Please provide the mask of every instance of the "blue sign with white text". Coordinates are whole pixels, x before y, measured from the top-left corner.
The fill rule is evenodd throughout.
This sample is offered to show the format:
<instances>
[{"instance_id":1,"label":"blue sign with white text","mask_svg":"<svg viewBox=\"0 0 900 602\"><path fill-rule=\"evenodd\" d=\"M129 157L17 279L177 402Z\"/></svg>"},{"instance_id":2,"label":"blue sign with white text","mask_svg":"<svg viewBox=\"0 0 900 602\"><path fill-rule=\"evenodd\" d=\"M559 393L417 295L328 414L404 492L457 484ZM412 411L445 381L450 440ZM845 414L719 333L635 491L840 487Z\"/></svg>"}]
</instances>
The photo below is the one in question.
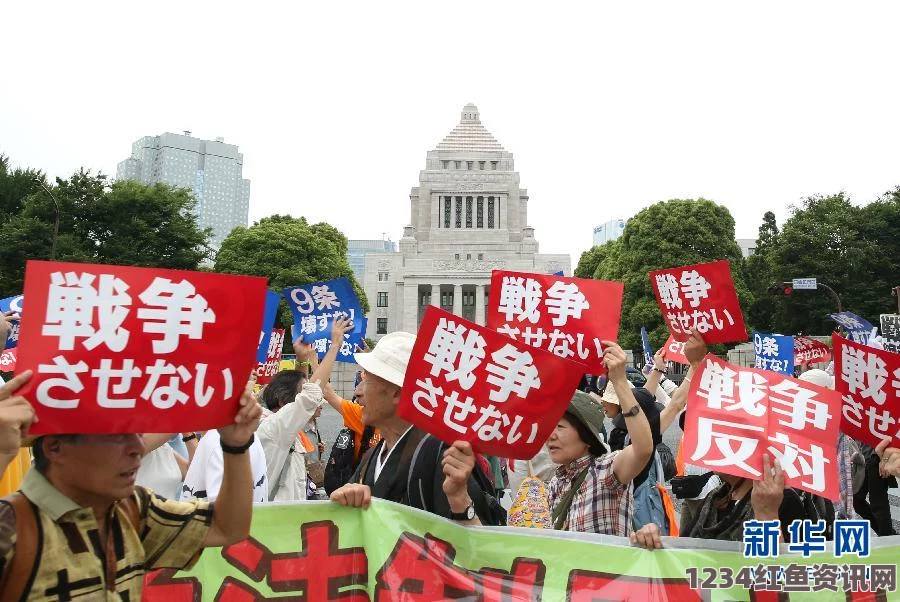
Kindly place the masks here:
<instances>
[{"instance_id":1,"label":"blue sign with white text","mask_svg":"<svg viewBox=\"0 0 900 602\"><path fill-rule=\"evenodd\" d=\"M353 362L353 354L356 345L360 345L365 333L365 320L360 303L349 280L343 277L333 280L284 289L284 296L290 305L294 319L293 339L301 338L305 342L314 345L320 357L326 352L330 342L333 322L337 317L346 317L353 321L353 330L344 336L345 341L338 354L337 361Z\"/></svg>"},{"instance_id":2,"label":"blue sign with white text","mask_svg":"<svg viewBox=\"0 0 900 602\"><path fill-rule=\"evenodd\" d=\"M755 368L767 370L787 375L792 377L794 370L794 340L792 336L784 336L753 331L753 336L755 355Z\"/></svg>"},{"instance_id":3,"label":"blue sign with white text","mask_svg":"<svg viewBox=\"0 0 900 602\"><path fill-rule=\"evenodd\" d=\"M0 314L4 314L8 312L14 312L21 315L24 295L18 295L4 299L0 299ZM4 348L8 349L16 347L18 343L20 322L19 320L10 320L11 329L6 339Z\"/></svg>"},{"instance_id":4,"label":"blue sign with white text","mask_svg":"<svg viewBox=\"0 0 900 602\"><path fill-rule=\"evenodd\" d=\"M279 303L282 297L278 293L271 291L267 291L266 296L266 302L263 321L260 336L260 343L258 348L257 359L258 363L265 363L267 359L268 349L271 338Z\"/></svg>"},{"instance_id":5,"label":"blue sign with white text","mask_svg":"<svg viewBox=\"0 0 900 602\"><path fill-rule=\"evenodd\" d=\"M653 365L653 358L654 354L651 347L646 327L642 326L641 329L641 335L643 350L645 358L645 365Z\"/></svg>"},{"instance_id":6,"label":"blue sign with white text","mask_svg":"<svg viewBox=\"0 0 900 602\"><path fill-rule=\"evenodd\" d=\"M849 336L848 338L853 341L862 344L868 344L869 339L873 336L875 329L873 325L863 318L849 311L846 311L828 315L847 331Z\"/></svg>"}]
</instances>

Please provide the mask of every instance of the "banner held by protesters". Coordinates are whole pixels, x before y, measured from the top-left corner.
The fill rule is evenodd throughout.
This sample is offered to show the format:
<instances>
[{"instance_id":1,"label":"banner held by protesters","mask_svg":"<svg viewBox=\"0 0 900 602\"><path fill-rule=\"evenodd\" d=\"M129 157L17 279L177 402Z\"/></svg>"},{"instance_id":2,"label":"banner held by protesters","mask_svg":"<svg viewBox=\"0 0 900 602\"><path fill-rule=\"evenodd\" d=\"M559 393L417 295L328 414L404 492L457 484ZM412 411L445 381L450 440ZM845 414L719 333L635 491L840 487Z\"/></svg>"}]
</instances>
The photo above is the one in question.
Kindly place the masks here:
<instances>
[{"instance_id":1,"label":"banner held by protesters","mask_svg":"<svg viewBox=\"0 0 900 602\"><path fill-rule=\"evenodd\" d=\"M800 336L794 336L794 362L796 366L803 366L816 363L826 363L831 361L832 356L831 351L827 345L817 340L810 337Z\"/></svg>"},{"instance_id":2,"label":"banner held by protesters","mask_svg":"<svg viewBox=\"0 0 900 602\"><path fill-rule=\"evenodd\" d=\"M727 343L747 340L747 332L728 260L654 271L650 273L651 283L665 321L674 340L686 341L693 330L699 331L707 344Z\"/></svg>"},{"instance_id":3,"label":"banner held by protesters","mask_svg":"<svg viewBox=\"0 0 900 602\"><path fill-rule=\"evenodd\" d=\"M537 454L564 412L586 368L582 365L521 343L432 306L425 313L408 366L398 410L400 417L448 443L458 440L468 441L477 452L506 458L529 459Z\"/></svg>"},{"instance_id":4,"label":"banner held by protesters","mask_svg":"<svg viewBox=\"0 0 900 602\"><path fill-rule=\"evenodd\" d=\"M590 374L604 374L601 340L617 340L620 318L624 285L620 283L587 279L561 277L553 275L494 270L492 274L487 316L488 327L525 344L586 365Z\"/></svg>"},{"instance_id":5,"label":"banner held by protesters","mask_svg":"<svg viewBox=\"0 0 900 602\"><path fill-rule=\"evenodd\" d=\"M18 295L0 300L0 315L10 313L21 315L24 295ZM7 336L5 343L5 349L10 349L17 346L19 338L20 324L20 320L12 320L10 323L11 329Z\"/></svg>"},{"instance_id":6,"label":"banner held by protesters","mask_svg":"<svg viewBox=\"0 0 900 602\"><path fill-rule=\"evenodd\" d=\"M34 370L34 376L21 392L35 408L39 420L32 429L32 434L81 433L178 432L218 428L233 420L244 383L254 366L265 297L265 278L163 269L35 261L28 261L24 284L30 310L23 314L21 337L28 342L19 353L17 370Z\"/></svg>"},{"instance_id":7,"label":"banner held by protesters","mask_svg":"<svg viewBox=\"0 0 900 602\"><path fill-rule=\"evenodd\" d=\"M768 371L739 367L723 361L710 354L703 361L690 386L684 441L686 461L723 473L758 480L762 474L763 454L768 454L780 463L788 485L834 500L839 494L836 448L840 425L840 395L830 389Z\"/></svg>"},{"instance_id":8,"label":"banner held by protesters","mask_svg":"<svg viewBox=\"0 0 900 602\"><path fill-rule=\"evenodd\" d=\"M276 292L267 289L266 294L266 300L260 336L259 346L257 352L257 362L261 363L265 363L269 356L270 339L273 333L274 326L280 301L282 297Z\"/></svg>"}]
</instances>

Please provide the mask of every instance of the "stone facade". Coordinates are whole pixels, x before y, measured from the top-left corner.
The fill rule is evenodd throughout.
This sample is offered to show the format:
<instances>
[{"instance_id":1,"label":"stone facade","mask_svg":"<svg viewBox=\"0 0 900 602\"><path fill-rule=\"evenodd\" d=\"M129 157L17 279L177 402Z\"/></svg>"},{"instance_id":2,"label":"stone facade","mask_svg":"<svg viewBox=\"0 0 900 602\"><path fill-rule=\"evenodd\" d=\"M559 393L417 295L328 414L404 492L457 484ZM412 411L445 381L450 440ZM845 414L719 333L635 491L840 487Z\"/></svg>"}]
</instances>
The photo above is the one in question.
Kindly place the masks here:
<instances>
[{"instance_id":1,"label":"stone facade","mask_svg":"<svg viewBox=\"0 0 900 602\"><path fill-rule=\"evenodd\" d=\"M396 253L371 253L366 255L364 286L371 306L367 335L376 340L388 332L399 331L416 332L426 308L432 304L483 325L492 269L543 273L564 272L570 274L570 257L564 254L542 255L527 218L528 195L514 167L513 155L505 150L482 125L477 107L470 104L463 109L460 122L435 149L427 153L425 169L420 172L419 183L410 193L411 216Z\"/></svg>"}]
</instances>

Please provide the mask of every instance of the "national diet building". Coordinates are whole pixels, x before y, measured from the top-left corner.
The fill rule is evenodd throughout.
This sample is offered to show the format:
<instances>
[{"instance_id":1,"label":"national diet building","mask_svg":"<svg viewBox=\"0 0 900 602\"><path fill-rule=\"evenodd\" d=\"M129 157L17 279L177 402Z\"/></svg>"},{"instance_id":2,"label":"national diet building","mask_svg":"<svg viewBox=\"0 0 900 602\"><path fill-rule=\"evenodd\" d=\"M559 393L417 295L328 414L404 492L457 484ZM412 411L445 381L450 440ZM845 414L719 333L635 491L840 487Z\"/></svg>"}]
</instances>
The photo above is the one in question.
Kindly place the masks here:
<instances>
[{"instance_id":1,"label":"national diet building","mask_svg":"<svg viewBox=\"0 0 900 602\"><path fill-rule=\"evenodd\" d=\"M435 305L471 321L485 325L485 309L489 293L491 272L495 269L542 273L563 272L570 276L570 256L539 254L534 229L528 225L528 195L515 169L513 158L482 124L477 106L470 104L463 108L459 124L426 156L425 168L420 172L418 186L412 188L410 194L411 218L399 242L399 252L370 253L365 256L364 286L370 305L367 335L376 341L385 334L398 330L416 332L425 310L430 305Z\"/></svg>"}]
</instances>

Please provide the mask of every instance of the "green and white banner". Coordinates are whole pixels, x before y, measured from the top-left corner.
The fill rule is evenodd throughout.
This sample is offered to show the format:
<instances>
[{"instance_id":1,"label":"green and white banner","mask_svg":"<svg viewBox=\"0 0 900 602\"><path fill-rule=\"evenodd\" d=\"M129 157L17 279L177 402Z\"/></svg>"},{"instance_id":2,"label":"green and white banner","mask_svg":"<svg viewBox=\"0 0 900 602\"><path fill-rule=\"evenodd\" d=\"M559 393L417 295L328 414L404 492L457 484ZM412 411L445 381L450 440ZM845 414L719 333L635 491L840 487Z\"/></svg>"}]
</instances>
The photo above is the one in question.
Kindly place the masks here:
<instances>
[{"instance_id":1,"label":"green and white banner","mask_svg":"<svg viewBox=\"0 0 900 602\"><path fill-rule=\"evenodd\" d=\"M635 548L624 538L511 528L465 528L420 511L376 499L368 510L350 509L327 502L259 506L255 509L251 539L229 548L206 550L191 571L161 571L147 576L144 600L153 602L206 601L239 602L261 600L430 602L449 599L491 602L634 600L642 601L739 600L777 601L900 600L897 590L897 564L900 559L900 537L872 538L871 554L865 558L827 553L805 557L788 553L762 560L743 558L740 544L682 538L664 539L664 549L651 551ZM876 593L868 593L870 584L881 589Z\"/></svg>"}]
</instances>

